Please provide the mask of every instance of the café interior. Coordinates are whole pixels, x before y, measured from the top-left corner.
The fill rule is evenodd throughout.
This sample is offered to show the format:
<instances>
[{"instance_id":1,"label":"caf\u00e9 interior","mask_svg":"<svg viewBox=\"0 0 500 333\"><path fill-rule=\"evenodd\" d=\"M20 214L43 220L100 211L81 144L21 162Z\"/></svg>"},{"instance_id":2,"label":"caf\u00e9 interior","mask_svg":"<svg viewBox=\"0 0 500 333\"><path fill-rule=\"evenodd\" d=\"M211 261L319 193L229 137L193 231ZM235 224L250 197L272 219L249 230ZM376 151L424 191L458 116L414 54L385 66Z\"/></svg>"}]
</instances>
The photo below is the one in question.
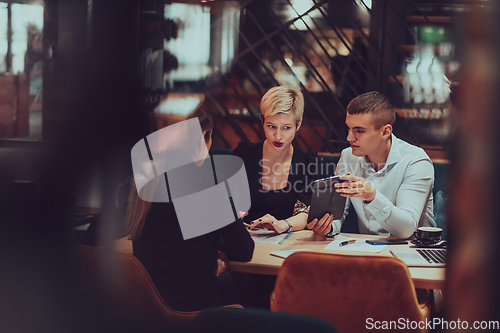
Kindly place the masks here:
<instances>
[{"instance_id":1,"label":"caf\u00e9 interior","mask_svg":"<svg viewBox=\"0 0 500 333\"><path fill-rule=\"evenodd\" d=\"M50 0L0 0L0 332L356 332L380 328L426 332L465 330L499 330L500 308L500 243L494 240L500 229L494 208L498 204L500 123L497 106L500 102L500 22L500 4L490 0ZM176 311L161 298L146 270L134 256L125 223L128 193L123 191L132 172L131 149L163 121L168 125L179 122L202 105L214 120L210 155L229 155L240 141L257 142L265 140L260 114L260 100L267 90L276 86L290 86L301 91L305 102L303 123L292 144L306 150L315 150L323 163L337 163L343 149L347 148L346 104L360 94L374 90L387 95L395 106L397 117L393 128L395 136L426 151L434 166L434 218L447 244L446 268L408 267L390 254L389 247L379 253L349 255L323 250L330 240L313 241L308 231L298 231L281 245L256 244L253 259L247 263L230 262L228 271L276 277L264 295L265 304L257 308L238 304L194 312ZM301 252L286 259L270 256L268 251L300 249L305 238L312 252L299 261ZM356 235L356 222L342 228L341 235ZM418 327L418 323L436 321L442 325ZM418 290L431 291L421 300ZM435 289L443 295L438 307Z\"/></svg>"}]
</instances>

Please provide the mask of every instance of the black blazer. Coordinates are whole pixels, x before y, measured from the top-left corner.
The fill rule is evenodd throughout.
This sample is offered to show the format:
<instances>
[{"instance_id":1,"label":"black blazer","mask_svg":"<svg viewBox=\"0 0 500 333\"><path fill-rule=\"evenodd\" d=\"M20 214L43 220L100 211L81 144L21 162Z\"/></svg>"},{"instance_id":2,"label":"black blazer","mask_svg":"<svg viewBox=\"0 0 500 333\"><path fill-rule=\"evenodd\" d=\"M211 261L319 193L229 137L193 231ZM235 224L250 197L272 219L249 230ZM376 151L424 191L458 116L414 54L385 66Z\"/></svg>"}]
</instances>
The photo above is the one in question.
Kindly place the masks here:
<instances>
[{"instance_id":1,"label":"black blazer","mask_svg":"<svg viewBox=\"0 0 500 333\"><path fill-rule=\"evenodd\" d=\"M186 240L183 239L176 213L172 203L153 203L145 221L144 228L139 240L133 241L133 255L138 258L147 270L158 290L168 305L179 311L195 311L204 309L209 307L222 305L216 285L217 256L219 250L225 253L229 260L246 262L251 260L254 248L254 243L240 219L220 229L198 237Z\"/></svg>"},{"instance_id":2,"label":"black blazer","mask_svg":"<svg viewBox=\"0 0 500 333\"><path fill-rule=\"evenodd\" d=\"M318 160L316 151L307 151L298 147L294 146L294 150L289 174L287 187L279 190L274 190L268 191L262 190L262 164L263 142L254 143L240 142L234 150L232 154L243 159L249 183L251 198L251 207L248 215L244 219L247 223L269 213L279 220L287 218L293 215L294 207L297 199L309 207L312 193L312 183L317 177L317 170Z\"/></svg>"}]
</instances>

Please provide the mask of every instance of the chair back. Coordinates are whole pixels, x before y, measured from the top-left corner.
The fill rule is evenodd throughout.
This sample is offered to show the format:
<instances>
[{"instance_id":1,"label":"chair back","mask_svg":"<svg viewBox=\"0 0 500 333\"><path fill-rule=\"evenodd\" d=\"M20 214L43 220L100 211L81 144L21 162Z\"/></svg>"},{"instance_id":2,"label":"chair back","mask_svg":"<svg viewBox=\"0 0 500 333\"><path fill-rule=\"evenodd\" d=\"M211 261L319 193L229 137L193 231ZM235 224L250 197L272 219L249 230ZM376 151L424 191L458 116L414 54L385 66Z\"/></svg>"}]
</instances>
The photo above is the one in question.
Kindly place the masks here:
<instances>
[{"instance_id":1,"label":"chair back","mask_svg":"<svg viewBox=\"0 0 500 333\"><path fill-rule=\"evenodd\" d=\"M418 322L430 317L430 307L427 303L419 304L417 299L416 292L407 267L402 261L396 258L368 255L349 255L300 252L291 255L285 261L279 272L271 301L271 310L307 315L324 319L330 322L341 332L346 333L350 332L357 333L371 330L376 323L393 322L398 326L400 319ZM396 326L395 331L400 327Z\"/></svg>"},{"instance_id":2,"label":"chair back","mask_svg":"<svg viewBox=\"0 0 500 333\"><path fill-rule=\"evenodd\" d=\"M132 255L114 251L105 251L101 249L82 245L75 245L76 256L78 263L78 270L84 286L90 294L102 306L104 310L118 320L129 323L135 327L177 329L183 328L200 312L185 312L177 311L169 307L159 293L144 266ZM242 307L237 305L232 307Z\"/></svg>"}]
</instances>

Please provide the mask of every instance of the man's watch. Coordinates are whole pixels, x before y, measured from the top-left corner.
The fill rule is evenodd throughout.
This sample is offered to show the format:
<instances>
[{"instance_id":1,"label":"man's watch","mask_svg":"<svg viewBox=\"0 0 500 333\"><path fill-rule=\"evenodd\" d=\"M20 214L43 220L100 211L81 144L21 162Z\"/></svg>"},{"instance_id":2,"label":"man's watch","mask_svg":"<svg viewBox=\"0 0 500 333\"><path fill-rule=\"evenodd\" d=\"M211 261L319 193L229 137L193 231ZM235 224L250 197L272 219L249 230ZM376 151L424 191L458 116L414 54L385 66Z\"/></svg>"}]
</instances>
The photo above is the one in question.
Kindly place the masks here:
<instances>
[{"instance_id":1,"label":"man's watch","mask_svg":"<svg viewBox=\"0 0 500 333\"><path fill-rule=\"evenodd\" d=\"M283 220L289 225L289 229L285 232L289 232L292 231L293 227L291 223L286 219Z\"/></svg>"}]
</instances>

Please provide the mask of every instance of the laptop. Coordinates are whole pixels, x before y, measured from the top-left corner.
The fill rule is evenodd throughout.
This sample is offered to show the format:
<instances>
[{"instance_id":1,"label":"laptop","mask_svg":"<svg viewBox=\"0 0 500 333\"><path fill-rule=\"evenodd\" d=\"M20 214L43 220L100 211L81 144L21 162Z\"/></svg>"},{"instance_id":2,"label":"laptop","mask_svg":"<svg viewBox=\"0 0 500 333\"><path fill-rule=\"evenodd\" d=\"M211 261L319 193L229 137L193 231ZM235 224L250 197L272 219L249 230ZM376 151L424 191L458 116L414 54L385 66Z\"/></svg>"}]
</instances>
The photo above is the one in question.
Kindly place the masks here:
<instances>
[{"instance_id":1,"label":"laptop","mask_svg":"<svg viewBox=\"0 0 500 333\"><path fill-rule=\"evenodd\" d=\"M407 266L428 267L444 267L446 264L446 249L438 248L415 248L399 247L397 248L393 248L390 250L393 255L398 258L402 260Z\"/></svg>"}]
</instances>

